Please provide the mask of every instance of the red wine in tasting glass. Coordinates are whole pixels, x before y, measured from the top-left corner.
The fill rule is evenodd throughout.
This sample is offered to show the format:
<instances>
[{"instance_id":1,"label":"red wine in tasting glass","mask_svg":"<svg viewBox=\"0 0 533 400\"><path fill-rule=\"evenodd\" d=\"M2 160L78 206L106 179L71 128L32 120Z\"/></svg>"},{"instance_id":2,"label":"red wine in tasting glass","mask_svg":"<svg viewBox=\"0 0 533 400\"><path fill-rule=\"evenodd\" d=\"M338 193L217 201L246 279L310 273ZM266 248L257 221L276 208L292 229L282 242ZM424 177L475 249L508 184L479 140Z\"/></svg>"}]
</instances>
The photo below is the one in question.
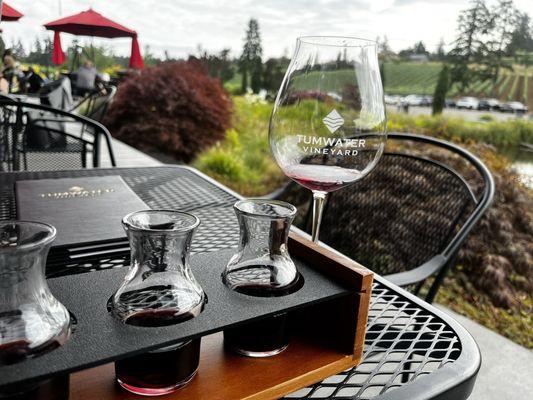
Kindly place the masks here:
<instances>
[{"instance_id":1,"label":"red wine in tasting glass","mask_svg":"<svg viewBox=\"0 0 533 400\"><path fill-rule=\"evenodd\" d=\"M309 189L318 191L329 192L339 189L347 184L357 180L362 176L361 172L356 170L348 169L336 166L330 166L307 164L298 164L288 167L286 167L284 171L287 176L297 182L301 185Z\"/></svg>"},{"instance_id":2,"label":"red wine in tasting glass","mask_svg":"<svg viewBox=\"0 0 533 400\"><path fill-rule=\"evenodd\" d=\"M119 384L129 391L143 395L159 395L173 392L176 388L185 384L193 378L198 368L199 362L201 337L192 340L115 362L115 371ZM185 321L194 317L194 314L189 312L177 315L175 310L146 310L134 314L126 319L127 324L136 326L151 327L165 326Z\"/></svg>"},{"instance_id":3,"label":"red wine in tasting glass","mask_svg":"<svg viewBox=\"0 0 533 400\"><path fill-rule=\"evenodd\" d=\"M287 313L282 312L271 317L255 322L253 322L231 329L224 330L224 342L226 347L238 353L254 357L278 354L289 345L290 335L288 323L289 317ZM299 274L296 279L290 284L282 287L277 287L266 284L241 284L232 288L235 292L257 297L273 297L286 296L299 290L304 285L304 278ZM271 269L271 267L266 265L259 265L255 266L250 266L232 271L226 278L231 281L233 277L238 276L234 281L239 281L238 277L241 273L254 275L250 271L254 270L263 271Z\"/></svg>"}]
</instances>

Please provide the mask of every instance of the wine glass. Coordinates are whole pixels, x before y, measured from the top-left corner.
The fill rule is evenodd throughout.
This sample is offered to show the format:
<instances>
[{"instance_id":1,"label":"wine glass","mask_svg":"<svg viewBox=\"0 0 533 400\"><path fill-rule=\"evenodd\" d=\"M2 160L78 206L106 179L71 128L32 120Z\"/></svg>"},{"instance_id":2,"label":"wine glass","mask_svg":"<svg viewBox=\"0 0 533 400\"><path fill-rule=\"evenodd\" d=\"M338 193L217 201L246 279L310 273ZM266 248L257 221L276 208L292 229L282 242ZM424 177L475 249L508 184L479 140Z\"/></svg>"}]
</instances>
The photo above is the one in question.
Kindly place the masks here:
<instances>
[{"instance_id":1,"label":"wine glass","mask_svg":"<svg viewBox=\"0 0 533 400\"><path fill-rule=\"evenodd\" d=\"M374 41L348 37L332 37L309 36L298 38L295 53L287 70L276 99L270 120L269 134L270 148L277 163L287 176L313 192L312 239L317 242L324 203L328 192L332 192L363 178L376 166L384 150L386 139L386 118L382 84L377 55L377 45Z\"/></svg>"}]
</instances>

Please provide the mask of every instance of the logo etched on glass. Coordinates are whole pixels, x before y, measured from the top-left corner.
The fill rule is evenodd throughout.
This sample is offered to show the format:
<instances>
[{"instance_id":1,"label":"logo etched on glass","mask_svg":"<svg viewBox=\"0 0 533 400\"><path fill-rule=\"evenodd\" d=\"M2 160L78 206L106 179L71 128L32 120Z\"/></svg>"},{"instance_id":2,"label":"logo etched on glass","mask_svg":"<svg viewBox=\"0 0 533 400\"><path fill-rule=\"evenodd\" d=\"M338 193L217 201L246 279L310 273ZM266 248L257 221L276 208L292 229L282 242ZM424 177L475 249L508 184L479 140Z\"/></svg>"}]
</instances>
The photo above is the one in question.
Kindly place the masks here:
<instances>
[{"instance_id":1,"label":"logo etched on glass","mask_svg":"<svg viewBox=\"0 0 533 400\"><path fill-rule=\"evenodd\" d=\"M333 133L339 129L344 123L344 120L340 114L334 109L327 115L327 116L323 118L323 122L330 132Z\"/></svg>"}]
</instances>

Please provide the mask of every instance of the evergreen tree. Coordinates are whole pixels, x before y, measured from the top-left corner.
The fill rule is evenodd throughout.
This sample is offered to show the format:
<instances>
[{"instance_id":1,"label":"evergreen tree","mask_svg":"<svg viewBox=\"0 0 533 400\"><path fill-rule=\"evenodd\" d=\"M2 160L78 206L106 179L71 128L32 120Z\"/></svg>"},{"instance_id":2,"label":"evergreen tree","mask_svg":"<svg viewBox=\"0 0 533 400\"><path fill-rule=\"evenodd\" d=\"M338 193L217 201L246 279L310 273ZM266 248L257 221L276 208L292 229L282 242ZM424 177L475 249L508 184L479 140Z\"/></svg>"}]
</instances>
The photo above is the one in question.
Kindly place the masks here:
<instances>
[{"instance_id":1,"label":"evergreen tree","mask_svg":"<svg viewBox=\"0 0 533 400\"><path fill-rule=\"evenodd\" d=\"M443 38L441 38L437 46L436 52L435 55L437 60L444 60L446 55L444 49L445 43Z\"/></svg>"},{"instance_id":2,"label":"evergreen tree","mask_svg":"<svg viewBox=\"0 0 533 400\"><path fill-rule=\"evenodd\" d=\"M209 54L207 51L203 50L199 46L199 57L189 56L189 60L193 59L198 61L204 70L211 76L219 79L223 83L231 79L234 75L234 71L232 62L229 58L230 49L224 49L218 54Z\"/></svg>"},{"instance_id":3,"label":"evergreen tree","mask_svg":"<svg viewBox=\"0 0 533 400\"><path fill-rule=\"evenodd\" d=\"M420 42L415 43L414 48L413 47L414 54L429 54L429 53L426 49L424 44L422 41L418 41Z\"/></svg>"},{"instance_id":4,"label":"evergreen tree","mask_svg":"<svg viewBox=\"0 0 533 400\"><path fill-rule=\"evenodd\" d=\"M518 51L533 52L533 27L531 24L531 19L527 13L519 13L517 19L518 17L518 23L512 34L511 41L507 47L506 52L508 56L514 56Z\"/></svg>"},{"instance_id":5,"label":"evergreen tree","mask_svg":"<svg viewBox=\"0 0 533 400\"><path fill-rule=\"evenodd\" d=\"M384 39L379 43L379 53L385 58L389 57L392 53L388 40L388 38L386 35L382 38Z\"/></svg>"},{"instance_id":6,"label":"evergreen tree","mask_svg":"<svg viewBox=\"0 0 533 400\"><path fill-rule=\"evenodd\" d=\"M475 70L471 68L471 64L479 61L482 57L486 47L485 42L486 36L490 28L492 22L492 18L484 0L471 0L470 7L460 13L458 21L458 31L457 38L454 43L454 48L449 52L448 56L452 64L450 72L451 78L451 82L459 82L462 90L466 89L471 81L473 81L476 74Z\"/></svg>"},{"instance_id":7,"label":"evergreen tree","mask_svg":"<svg viewBox=\"0 0 533 400\"><path fill-rule=\"evenodd\" d=\"M283 57L279 58L271 58L266 61L263 67L262 87L268 91L275 94L279 89L290 61L287 57Z\"/></svg>"},{"instance_id":8,"label":"evergreen tree","mask_svg":"<svg viewBox=\"0 0 533 400\"><path fill-rule=\"evenodd\" d=\"M262 64L261 59L256 59L253 64L251 74L251 85L250 83L251 88L254 93L258 93L261 90L262 86Z\"/></svg>"},{"instance_id":9,"label":"evergreen tree","mask_svg":"<svg viewBox=\"0 0 533 400\"><path fill-rule=\"evenodd\" d=\"M34 43L34 47L33 51L36 53L40 53L39 54L43 53L43 50L40 39L37 36Z\"/></svg>"},{"instance_id":10,"label":"evergreen tree","mask_svg":"<svg viewBox=\"0 0 533 400\"><path fill-rule=\"evenodd\" d=\"M19 60L25 58L26 56L25 50L23 45L20 39L18 39L17 42L12 42L11 50L14 57Z\"/></svg>"},{"instance_id":11,"label":"evergreen tree","mask_svg":"<svg viewBox=\"0 0 533 400\"><path fill-rule=\"evenodd\" d=\"M248 86L248 75L251 75L251 84L253 92L258 92L261 87L261 80L262 48L258 21L253 18L249 21L242 53L240 59L240 71L242 74L242 88L245 92Z\"/></svg>"},{"instance_id":12,"label":"evergreen tree","mask_svg":"<svg viewBox=\"0 0 533 400\"><path fill-rule=\"evenodd\" d=\"M512 70L512 64L509 60L505 58L506 49L510 44L512 40L514 31L518 23L518 19L519 15L511 0L499 0L492 12L490 36L490 40L487 42L486 53L481 61L482 67L480 71L482 78L488 79L492 79L493 83L493 90L496 90L496 83L502 69L507 69Z\"/></svg>"},{"instance_id":13,"label":"evergreen tree","mask_svg":"<svg viewBox=\"0 0 533 400\"><path fill-rule=\"evenodd\" d=\"M441 114L445 104L446 96L448 90L450 86L449 78L450 72L448 66L444 65L440 72L435 90L433 97L432 110L432 115Z\"/></svg>"},{"instance_id":14,"label":"evergreen tree","mask_svg":"<svg viewBox=\"0 0 533 400\"><path fill-rule=\"evenodd\" d=\"M248 76L247 69L241 61L239 65L239 70L241 73L241 92L244 93L247 91L248 87Z\"/></svg>"}]
</instances>

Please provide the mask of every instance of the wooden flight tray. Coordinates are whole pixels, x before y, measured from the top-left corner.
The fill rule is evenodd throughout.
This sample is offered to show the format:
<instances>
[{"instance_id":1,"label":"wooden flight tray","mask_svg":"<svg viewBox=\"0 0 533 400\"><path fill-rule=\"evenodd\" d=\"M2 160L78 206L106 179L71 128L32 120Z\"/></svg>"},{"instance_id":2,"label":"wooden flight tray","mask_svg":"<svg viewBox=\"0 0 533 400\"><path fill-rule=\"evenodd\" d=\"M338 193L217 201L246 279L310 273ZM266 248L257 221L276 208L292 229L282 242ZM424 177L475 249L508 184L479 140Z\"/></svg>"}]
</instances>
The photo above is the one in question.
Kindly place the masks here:
<instances>
[{"instance_id":1,"label":"wooden flight tray","mask_svg":"<svg viewBox=\"0 0 533 400\"><path fill-rule=\"evenodd\" d=\"M53 293L77 318L76 330L64 345L44 355L13 365L0 367L0 386L16 383L28 383L63 374L71 373L70 400L142 399L119 388L115 383L113 361L122 359L198 337L203 337L198 375L185 387L161 398L203 400L275 399L356 365L361 361L373 276L369 270L292 232L289 239L289 251L305 281L303 287L296 292L286 296L269 298L251 297L231 291L221 283L221 274L234 249L191 256L191 267L196 278L208 296L208 304L199 316L179 324L155 328L138 327L123 324L111 317L107 310L107 301L123 280L125 268L50 279L49 284ZM277 356L261 359L239 356L223 349L222 330L270 317L282 311L288 312L294 329L289 347Z\"/></svg>"}]
</instances>

